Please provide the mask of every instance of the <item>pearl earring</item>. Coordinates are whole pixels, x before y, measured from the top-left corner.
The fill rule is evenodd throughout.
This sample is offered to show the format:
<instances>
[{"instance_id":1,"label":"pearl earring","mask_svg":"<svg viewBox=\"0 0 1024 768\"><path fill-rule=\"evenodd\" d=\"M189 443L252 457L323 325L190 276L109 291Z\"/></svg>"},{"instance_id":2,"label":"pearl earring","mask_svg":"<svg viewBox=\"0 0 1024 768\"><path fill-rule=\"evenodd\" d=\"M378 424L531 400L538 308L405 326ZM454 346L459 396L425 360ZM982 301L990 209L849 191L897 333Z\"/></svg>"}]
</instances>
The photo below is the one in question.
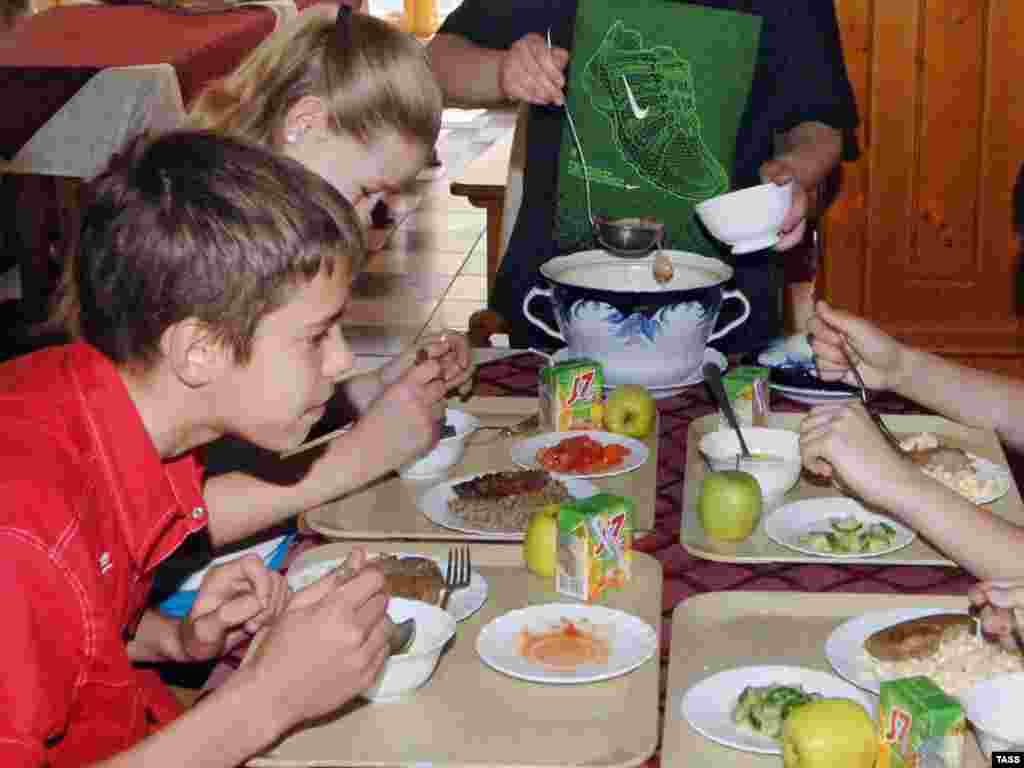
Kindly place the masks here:
<instances>
[{"instance_id":1,"label":"pearl earring","mask_svg":"<svg viewBox=\"0 0 1024 768\"><path fill-rule=\"evenodd\" d=\"M287 131L285 138L286 143L291 144L295 144L298 139L298 134L294 131Z\"/></svg>"}]
</instances>

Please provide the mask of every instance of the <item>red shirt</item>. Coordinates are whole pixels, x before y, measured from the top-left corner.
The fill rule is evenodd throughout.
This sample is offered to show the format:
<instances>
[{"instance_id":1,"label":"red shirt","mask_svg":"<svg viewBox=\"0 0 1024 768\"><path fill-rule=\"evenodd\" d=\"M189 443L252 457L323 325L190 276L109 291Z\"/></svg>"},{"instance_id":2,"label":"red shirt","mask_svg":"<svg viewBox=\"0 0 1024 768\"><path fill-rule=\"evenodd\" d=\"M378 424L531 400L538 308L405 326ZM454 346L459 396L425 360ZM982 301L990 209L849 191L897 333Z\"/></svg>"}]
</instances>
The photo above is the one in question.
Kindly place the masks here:
<instances>
[{"instance_id":1,"label":"red shirt","mask_svg":"<svg viewBox=\"0 0 1024 768\"><path fill-rule=\"evenodd\" d=\"M50 348L0 365L0 615L0 764L6 768L25 766L81 766L125 750L180 713L179 704L154 671L135 668L124 648L146 606L154 567L208 520L201 492L201 467L193 454L162 462L117 371L108 359L86 344Z\"/></svg>"}]
</instances>

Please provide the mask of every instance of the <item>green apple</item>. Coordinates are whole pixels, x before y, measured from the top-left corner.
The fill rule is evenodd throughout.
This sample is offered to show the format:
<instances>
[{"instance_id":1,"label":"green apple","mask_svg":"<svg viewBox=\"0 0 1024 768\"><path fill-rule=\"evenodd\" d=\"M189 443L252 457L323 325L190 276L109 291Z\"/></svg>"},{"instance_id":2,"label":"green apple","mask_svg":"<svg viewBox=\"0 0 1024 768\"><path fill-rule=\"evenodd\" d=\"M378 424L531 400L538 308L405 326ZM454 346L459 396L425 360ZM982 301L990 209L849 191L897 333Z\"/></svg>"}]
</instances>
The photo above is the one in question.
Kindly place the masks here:
<instances>
[{"instance_id":1,"label":"green apple","mask_svg":"<svg viewBox=\"0 0 1024 768\"><path fill-rule=\"evenodd\" d=\"M847 698L822 698L794 708L783 724L782 743L784 768L871 768L875 766L879 751L879 740L874 722L862 705Z\"/></svg>"},{"instance_id":2,"label":"green apple","mask_svg":"<svg viewBox=\"0 0 1024 768\"><path fill-rule=\"evenodd\" d=\"M657 413L656 402L644 386L633 384L625 384L615 388L607 399L605 406L605 426L608 431L640 439L647 437L655 427Z\"/></svg>"},{"instance_id":3,"label":"green apple","mask_svg":"<svg viewBox=\"0 0 1024 768\"><path fill-rule=\"evenodd\" d=\"M698 510L701 522L708 536L718 539L736 541L744 539L752 533L760 518L763 506L763 495L757 479L750 473L738 470L711 471L705 475L698 502Z\"/></svg>"},{"instance_id":4,"label":"green apple","mask_svg":"<svg viewBox=\"0 0 1024 768\"><path fill-rule=\"evenodd\" d=\"M557 547L559 503L545 505L533 513L527 525L523 546L524 559L528 570L542 577L549 578L554 577L557 558Z\"/></svg>"}]
</instances>

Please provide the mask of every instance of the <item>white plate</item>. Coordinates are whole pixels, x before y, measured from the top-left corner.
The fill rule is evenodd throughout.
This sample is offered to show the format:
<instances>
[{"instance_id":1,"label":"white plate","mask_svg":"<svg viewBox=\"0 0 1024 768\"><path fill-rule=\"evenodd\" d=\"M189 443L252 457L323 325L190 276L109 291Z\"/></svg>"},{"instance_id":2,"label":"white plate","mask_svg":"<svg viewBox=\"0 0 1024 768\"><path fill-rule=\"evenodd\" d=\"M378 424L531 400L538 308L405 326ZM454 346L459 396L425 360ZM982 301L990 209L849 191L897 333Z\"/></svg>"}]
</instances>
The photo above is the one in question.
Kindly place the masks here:
<instances>
[{"instance_id":1,"label":"white plate","mask_svg":"<svg viewBox=\"0 0 1024 768\"><path fill-rule=\"evenodd\" d=\"M645 386L654 399L663 399L677 395L685 388L703 382L703 363L713 362L723 371L727 368L728 362L725 356L715 348L707 347L704 353L702 364L695 373L682 382L667 385ZM567 348L563 348L556 351L551 357L552 362L557 363L562 362L569 357ZM615 389L616 385L605 382L604 389L610 391Z\"/></svg>"},{"instance_id":2,"label":"white plate","mask_svg":"<svg viewBox=\"0 0 1024 768\"><path fill-rule=\"evenodd\" d=\"M595 430L578 430L576 431L551 432L515 442L510 447L511 457L519 466L528 469L544 470L560 478L580 477L589 478L614 476L632 471L643 465L649 457L649 448L639 440L618 434ZM536 461L537 450L554 446L563 440L580 436L586 436L604 445L615 444L622 445L628 448L630 452L618 465L607 469L589 473L563 473L547 470Z\"/></svg>"},{"instance_id":3,"label":"white plate","mask_svg":"<svg viewBox=\"0 0 1024 768\"><path fill-rule=\"evenodd\" d=\"M860 559L880 556L906 547L916 539L916 532L889 517L871 512L854 499L843 497L822 497L788 503L775 510L765 518L764 527L766 535L780 545L799 552L824 558L847 559L851 558ZM875 552L837 553L822 552L799 544L797 540L801 535L814 531L831 531L830 519L854 516L864 524L884 522L896 529L896 535L892 545L887 549Z\"/></svg>"},{"instance_id":4,"label":"white plate","mask_svg":"<svg viewBox=\"0 0 1024 768\"><path fill-rule=\"evenodd\" d=\"M513 611L498 617L482 629L478 637L476 649L482 661L491 668L517 678L533 682L561 684L585 683L609 679L628 673L653 657L658 647L658 638L654 629L636 616L603 606L574 603L554 603L533 606ZM608 661L602 664L582 664L572 671L551 670L525 658L519 652L519 636L523 628L536 633L558 626L563 618L575 622L586 620L596 627L606 627L609 631L610 651Z\"/></svg>"},{"instance_id":5,"label":"white plate","mask_svg":"<svg viewBox=\"0 0 1024 768\"><path fill-rule=\"evenodd\" d=\"M497 530L474 527L450 511L448 507L448 501L456 497L451 489L453 485L476 478L485 472L453 479L432 487L418 499L418 506L425 516L437 525L465 533L479 535L488 538L517 541L523 541L526 531ZM578 499L587 498L598 493L600 489L588 481L580 478L565 477L560 479L565 485L571 497Z\"/></svg>"},{"instance_id":6,"label":"white plate","mask_svg":"<svg viewBox=\"0 0 1024 768\"><path fill-rule=\"evenodd\" d=\"M796 402L813 405L844 400L856 399L857 395L853 393L837 391L803 388L769 383L769 388L778 392L787 398Z\"/></svg>"},{"instance_id":7,"label":"white plate","mask_svg":"<svg viewBox=\"0 0 1024 768\"><path fill-rule=\"evenodd\" d=\"M996 463L967 451L968 457L974 465L976 476L980 482L993 482L992 492L974 497L969 500L976 504L987 504L999 499L1008 492L1012 475L1009 467Z\"/></svg>"},{"instance_id":8,"label":"white plate","mask_svg":"<svg viewBox=\"0 0 1024 768\"><path fill-rule=\"evenodd\" d=\"M837 673L850 682L875 694L879 694L879 683L864 647L865 640L876 632L901 622L931 615L949 613L968 613L944 608L908 608L872 612L850 619L839 626L830 634L825 645L825 654L832 667Z\"/></svg>"},{"instance_id":9,"label":"white plate","mask_svg":"<svg viewBox=\"0 0 1024 768\"><path fill-rule=\"evenodd\" d=\"M474 568L471 572L471 580L468 587L454 591L448 603L447 610L457 621L462 621L477 612L485 603L489 593L488 581ZM293 590L301 589L319 580L337 568L344 562L343 557L312 562L298 569L292 568L288 570L287 579L289 587ZM448 557L432 557L440 566L442 573L446 572ZM415 556L411 553L394 553L400 558Z\"/></svg>"},{"instance_id":10,"label":"white plate","mask_svg":"<svg viewBox=\"0 0 1024 768\"><path fill-rule=\"evenodd\" d=\"M686 692L681 703L681 714L698 733L722 745L745 751L766 754L781 754L780 742L735 724L732 719L732 711L743 689L749 686L764 686L773 684L802 685L805 692L855 700L862 705L874 719L875 703L854 686L829 673L800 667L782 666L752 666L722 671L697 683Z\"/></svg>"}]
</instances>

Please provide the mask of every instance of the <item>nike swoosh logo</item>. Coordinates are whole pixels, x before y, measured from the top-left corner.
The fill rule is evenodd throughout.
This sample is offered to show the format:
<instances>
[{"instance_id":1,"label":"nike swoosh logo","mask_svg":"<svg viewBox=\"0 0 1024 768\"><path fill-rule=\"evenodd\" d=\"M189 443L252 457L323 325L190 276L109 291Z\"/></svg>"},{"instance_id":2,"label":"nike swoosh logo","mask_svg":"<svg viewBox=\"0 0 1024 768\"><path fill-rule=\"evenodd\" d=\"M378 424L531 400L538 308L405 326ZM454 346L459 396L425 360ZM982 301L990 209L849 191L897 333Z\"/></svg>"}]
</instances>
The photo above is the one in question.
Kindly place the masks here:
<instances>
[{"instance_id":1,"label":"nike swoosh logo","mask_svg":"<svg viewBox=\"0 0 1024 768\"><path fill-rule=\"evenodd\" d=\"M649 108L641 109L636 100L625 75L622 75L623 82L625 87L630 107L635 118L641 120L645 119L649 112Z\"/></svg>"}]
</instances>

